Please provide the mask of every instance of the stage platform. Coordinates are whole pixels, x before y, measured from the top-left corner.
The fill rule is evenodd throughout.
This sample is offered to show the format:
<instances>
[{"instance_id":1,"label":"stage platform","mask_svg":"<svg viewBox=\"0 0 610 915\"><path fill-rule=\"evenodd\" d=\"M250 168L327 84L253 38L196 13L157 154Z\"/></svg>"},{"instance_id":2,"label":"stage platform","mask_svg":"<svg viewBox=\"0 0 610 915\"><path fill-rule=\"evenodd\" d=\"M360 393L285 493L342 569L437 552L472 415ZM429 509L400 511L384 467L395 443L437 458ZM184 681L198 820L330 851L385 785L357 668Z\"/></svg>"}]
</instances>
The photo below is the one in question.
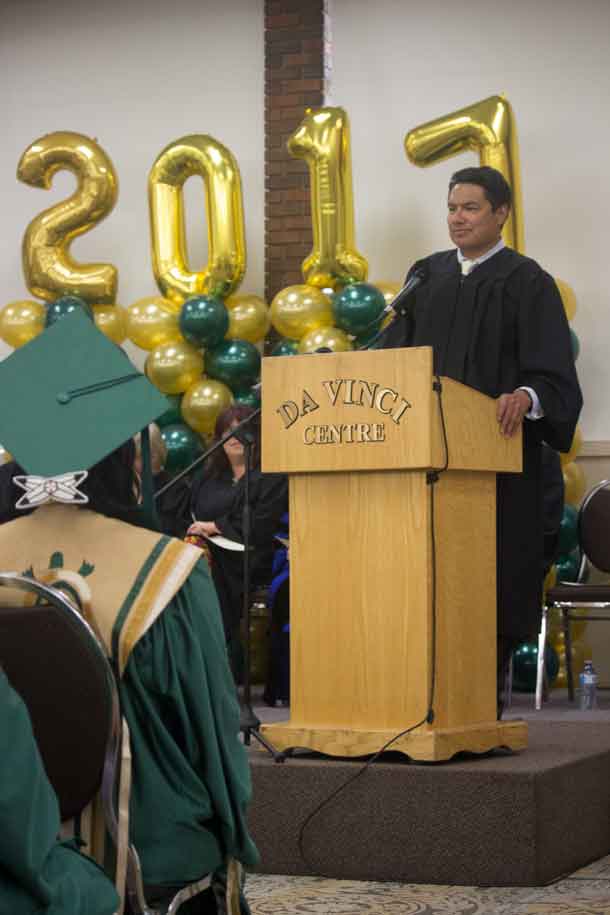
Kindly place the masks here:
<instances>
[{"instance_id":1,"label":"stage platform","mask_svg":"<svg viewBox=\"0 0 610 915\"><path fill-rule=\"evenodd\" d=\"M524 716L529 722L529 749L520 753L497 752L481 757L463 755L447 763L412 763L397 754L386 754L335 797L309 823L303 836L303 857L298 848L299 832L309 813L364 766L362 761L299 755L278 765L254 744L250 752L254 792L249 821L261 855L260 873L299 875L314 874L338 878L415 883L490 886L541 886L610 853L610 697L602 698L602 710L582 715L556 693L541 714L533 712L531 696L517 695L506 718ZM288 717L288 710L255 707L260 719L279 720Z\"/></svg>"}]
</instances>

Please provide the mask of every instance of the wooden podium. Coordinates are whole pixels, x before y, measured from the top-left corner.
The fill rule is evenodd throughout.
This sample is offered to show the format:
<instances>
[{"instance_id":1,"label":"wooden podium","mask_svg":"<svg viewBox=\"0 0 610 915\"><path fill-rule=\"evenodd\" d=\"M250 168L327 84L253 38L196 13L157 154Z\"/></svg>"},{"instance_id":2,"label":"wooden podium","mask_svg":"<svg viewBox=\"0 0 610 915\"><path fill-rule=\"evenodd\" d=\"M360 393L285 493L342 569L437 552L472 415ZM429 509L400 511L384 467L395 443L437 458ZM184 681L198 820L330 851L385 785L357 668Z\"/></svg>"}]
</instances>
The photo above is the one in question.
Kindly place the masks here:
<instances>
[{"instance_id":1,"label":"wooden podium","mask_svg":"<svg viewBox=\"0 0 610 915\"><path fill-rule=\"evenodd\" d=\"M290 563L291 721L263 726L263 735L279 749L302 747L335 757L374 754L394 736L426 719L432 681L434 718L394 742L391 748L419 760L446 760L459 751L481 752L501 746L517 749L527 746L527 725L521 721L496 721L496 471L521 471L521 436L506 440L499 433L494 400L450 379L441 378L442 415L432 373L432 349L416 348L267 358L263 361L262 470L290 474ZM429 471L445 467L444 415L449 466L431 483Z\"/></svg>"}]
</instances>

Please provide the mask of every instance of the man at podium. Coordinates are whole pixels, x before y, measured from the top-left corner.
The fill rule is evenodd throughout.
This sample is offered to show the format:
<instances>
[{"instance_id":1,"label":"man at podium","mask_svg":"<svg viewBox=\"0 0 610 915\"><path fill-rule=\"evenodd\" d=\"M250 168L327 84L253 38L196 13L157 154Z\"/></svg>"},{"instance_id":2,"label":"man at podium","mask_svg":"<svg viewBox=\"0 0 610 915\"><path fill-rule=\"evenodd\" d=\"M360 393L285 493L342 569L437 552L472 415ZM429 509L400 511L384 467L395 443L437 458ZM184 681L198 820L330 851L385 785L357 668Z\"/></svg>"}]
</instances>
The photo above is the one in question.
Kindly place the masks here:
<instances>
[{"instance_id":1,"label":"man at podium","mask_svg":"<svg viewBox=\"0 0 610 915\"><path fill-rule=\"evenodd\" d=\"M500 172L487 166L462 169L452 176L449 186L447 219L450 237L456 248L434 254L414 264L407 275L407 282L416 272L420 280L404 317L397 318L388 329L383 347L433 346L435 373L450 377L497 399L497 418L503 435L511 437L523 425L523 474L497 474L497 550L498 662L500 675L518 643L534 635L541 608L543 575L543 516L541 446L543 441L560 452L569 450L582 403L582 398L573 360L569 329L555 280L535 262L504 245L501 234L511 206L511 189Z\"/></svg>"}]
</instances>

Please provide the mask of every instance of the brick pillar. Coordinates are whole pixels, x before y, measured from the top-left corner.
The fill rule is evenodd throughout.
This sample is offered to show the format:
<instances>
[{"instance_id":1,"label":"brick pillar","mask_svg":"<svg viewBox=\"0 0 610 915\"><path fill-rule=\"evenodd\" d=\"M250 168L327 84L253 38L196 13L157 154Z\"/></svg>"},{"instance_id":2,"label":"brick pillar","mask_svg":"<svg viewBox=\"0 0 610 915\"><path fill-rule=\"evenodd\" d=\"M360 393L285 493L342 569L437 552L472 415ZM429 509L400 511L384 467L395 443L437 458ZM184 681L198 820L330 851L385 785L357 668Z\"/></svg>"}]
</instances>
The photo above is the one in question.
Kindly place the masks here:
<instances>
[{"instance_id":1,"label":"brick pillar","mask_svg":"<svg viewBox=\"0 0 610 915\"><path fill-rule=\"evenodd\" d=\"M312 248L308 169L304 160L291 158L286 147L286 141L300 123L307 107L319 107L324 104L326 84L329 77L330 50L328 0L265 0L265 291L268 302L283 287L303 282L301 264Z\"/></svg>"}]
</instances>

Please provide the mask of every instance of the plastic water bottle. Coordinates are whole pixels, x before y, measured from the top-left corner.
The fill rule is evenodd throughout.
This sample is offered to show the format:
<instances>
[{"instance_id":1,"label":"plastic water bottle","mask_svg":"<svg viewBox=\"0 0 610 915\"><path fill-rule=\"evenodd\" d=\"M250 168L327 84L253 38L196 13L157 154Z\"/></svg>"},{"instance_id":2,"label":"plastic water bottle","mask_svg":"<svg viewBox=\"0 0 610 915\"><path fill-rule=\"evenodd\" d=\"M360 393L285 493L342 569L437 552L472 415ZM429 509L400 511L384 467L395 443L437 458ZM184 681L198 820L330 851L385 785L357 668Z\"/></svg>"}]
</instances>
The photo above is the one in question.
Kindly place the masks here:
<instances>
[{"instance_id":1,"label":"plastic water bottle","mask_svg":"<svg viewBox=\"0 0 610 915\"><path fill-rule=\"evenodd\" d=\"M597 689L598 677L593 666L592 661L588 660L585 663L583 672L580 675L580 707L581 711L589 711L597 708Z\"/></svg>"}]
</instances>

